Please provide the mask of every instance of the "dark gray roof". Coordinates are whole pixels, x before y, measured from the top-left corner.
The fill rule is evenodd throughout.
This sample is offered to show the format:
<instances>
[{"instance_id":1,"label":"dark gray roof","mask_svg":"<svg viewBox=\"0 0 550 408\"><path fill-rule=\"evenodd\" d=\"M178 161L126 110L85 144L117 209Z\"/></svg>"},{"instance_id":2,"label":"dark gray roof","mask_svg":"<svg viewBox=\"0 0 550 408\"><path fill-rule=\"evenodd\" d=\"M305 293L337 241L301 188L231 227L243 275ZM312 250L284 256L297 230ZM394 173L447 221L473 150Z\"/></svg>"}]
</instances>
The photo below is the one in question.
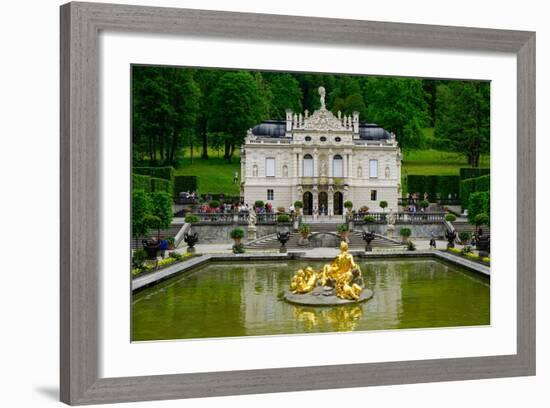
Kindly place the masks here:
<instances>
[{"instance_id":1,"label":"dark gray roof","mask_svg":"<svg viewBox=\"0 0 550 408\"><path fill-rule=\"evenodd\" d=\"M252 133L256 136L270 137L273 138L284 137L286 133L286 121L270 120L266 120L252 129Z\"/></svg>"},{"instance_id":2,"label":"dark gray roof","mask_svg":"<svg viewBox=\"0 0 550 408\"><path fill-rule=\"evenodd\" d=\"M267 120L252 128L252 132L255 136L273 138L277 138L284 137L286 133L286 121L282 120ZM390 139L391 137L390 133L376 124L370 123L360 123L359 128L359 135L361 140L381 140Z\"/></svg>"},{"instance_id":3,"label":"dark gray roof","mask_svg":"<svg viewBox=\"0 0 550 408\"><path fill-rule=\"evenodd\" d=\"M390 133L381 127L376 124L368 123L360 123L359 127L359 131L360 139L367 140L381 140L390 139L391 137Z\"/></svg>"}]
</instances>

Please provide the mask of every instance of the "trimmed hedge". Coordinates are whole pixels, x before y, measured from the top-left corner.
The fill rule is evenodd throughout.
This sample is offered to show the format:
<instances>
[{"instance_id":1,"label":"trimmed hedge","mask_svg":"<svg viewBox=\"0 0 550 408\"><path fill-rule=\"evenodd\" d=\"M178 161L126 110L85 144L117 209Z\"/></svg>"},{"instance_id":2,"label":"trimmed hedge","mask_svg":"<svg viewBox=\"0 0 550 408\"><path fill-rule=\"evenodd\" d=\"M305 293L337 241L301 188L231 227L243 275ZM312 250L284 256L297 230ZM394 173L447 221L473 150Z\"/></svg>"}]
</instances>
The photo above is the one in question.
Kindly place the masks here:
<instances>
[{"instance_id":1,"label":"trimmed hedge","mask_svg":"<svg viewBox=\"0 0 550 408\"><path fill-rule=\"evenodd\" d=\"M198 181L196 176L174 176L174 196L178 196L180 192L184 192L189 191L189 192L198 191Z\"/></svg>"},{"instance_id":2,"label":"trimmed hedge","mask_svg":"<svg viewBox=\"0 0 550 408\"><path fill-rule=\"evenodd\" d=\"M485 192L490 191L490 175L486 175L480 177L467 179L460 181L460 195L462 202L466 205L468 204L470 195L476 192Z\"/></svg>"},{"instance_id":3,"label":"trimmed hedge","mask_svg":"<svg viewBox=\"0 0 550 408\"><path fill-rule=\"evenodd\" d=\"M421 197L426 191L431 200L437 197L446 198L451 194L452 198L458 196L460 192L460 176L446 175L442 176L438 175L407 175L407 189L409 193L418 193Z\"/></svg>"},{"instance_id":4,"label":"trimmed hedge","mask_svg":"<svg viewBox=\"0 0 550 408\"><path fill-rule=\"evenodd\" d=\"M170 180L159 178L151 177L151 191L154 192L167 192L172 198L173 192L173 182Z\"/></svg>"},{"instance_id":5,"label":"trimmed hedge","mask_svg":"<svg viewBox=\"0 0 550 408\"><path fill-rule=\"evenodd\" d=\"M152 192L151 191L151 177L137 174L132 174L132 190L142 190L148 193Z\"/></svg>"},{"instance_id":6,"label":"trimmed hedge","mask_svg":"<svg viewBox=\"0 0 550 408\"><path fill-rule=\"evenodd\" d=\"M174 178L174 168L168 166L166 167L134 167L131 171L135 174L150 176L151 177L164 179L169 180L173 182Z\"/></svg>"},{"instance_id":7,"label":"trimmed hedge","mask_svg":"<svg viewBox=\"0 0 550 408\"><path fill-rule=\"evenodd\" d=\"M132 190L142 190L148 193L155 192L166 192L172 196L173 192L173 185L171 181L164 179L156 178L148 176L136 174L132 174Z\"/></svg>"},{"instance_id":8,"label":"trimmed hedge","mask_svg":"<svg viewBox=\"0 0 550 408\"><path fill-rule=\"evenodd\" d=\"M485 214L490 217L490 192L475 192L470 195L467 208L468 210L468 219L469 223L474 224L476 223L475 218L478 214Z\"/></svg>"},{"instance_id":9,"label":"trimmed hedge","mask_svg":"<svg viewBox=\"0 0 550 408\"><path fill-rule=\"evenodd\" d=\"M486 175L490 174L490 168L460 168L460 179L462 180L466 179L475 178Z\"/></svg>"}]
</instances>

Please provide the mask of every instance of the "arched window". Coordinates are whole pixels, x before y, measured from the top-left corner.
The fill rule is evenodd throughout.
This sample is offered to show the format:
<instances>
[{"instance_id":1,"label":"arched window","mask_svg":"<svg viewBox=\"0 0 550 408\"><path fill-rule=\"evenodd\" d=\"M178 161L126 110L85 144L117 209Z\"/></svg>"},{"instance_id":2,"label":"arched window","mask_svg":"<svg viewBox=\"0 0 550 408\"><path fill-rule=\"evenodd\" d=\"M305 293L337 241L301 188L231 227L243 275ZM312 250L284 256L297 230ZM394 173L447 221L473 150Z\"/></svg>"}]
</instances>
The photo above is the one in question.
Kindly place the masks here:
<instances>
[{"instance_id":1,"label":"arched window","mask_svg":"<svg viewBox=\"0 0 550 408\"><path fill-rule=\"evenodd\" d=\"M303 159L303 176L306 177L313 177L313 158L310 154L306 154Z\"/></svg>"},{"instance_id":2,"label":"arched window","mask_svg":"<svg viewBox=\"0 0 550 408\"><path fill-rule=\"evenodd\" d=\"M333 177L343 177L343 160L341 156L339 155L335 155L333 159Z\"/></svg>"}]
</instances>

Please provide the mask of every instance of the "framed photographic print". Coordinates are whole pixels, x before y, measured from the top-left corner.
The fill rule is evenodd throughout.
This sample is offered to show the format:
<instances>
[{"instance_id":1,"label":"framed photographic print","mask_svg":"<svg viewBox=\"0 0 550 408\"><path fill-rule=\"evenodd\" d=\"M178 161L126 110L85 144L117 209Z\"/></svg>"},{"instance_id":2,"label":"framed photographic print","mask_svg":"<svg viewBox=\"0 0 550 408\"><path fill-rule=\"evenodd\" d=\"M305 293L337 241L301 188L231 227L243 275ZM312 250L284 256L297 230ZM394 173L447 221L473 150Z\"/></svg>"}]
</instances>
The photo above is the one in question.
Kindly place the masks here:
<instances>
[{"instance_id":1,"label":"framed photographic print","mask_svg":"<svg viewBox=\"0 0 550 408\"><path fill-rule=\"evenodd\" d=\"M61 7L61 397L69 405L259 393L527 375L535 374L535 34L527 32L87 3L70 3Z\"/></svg>"}]
</instances>

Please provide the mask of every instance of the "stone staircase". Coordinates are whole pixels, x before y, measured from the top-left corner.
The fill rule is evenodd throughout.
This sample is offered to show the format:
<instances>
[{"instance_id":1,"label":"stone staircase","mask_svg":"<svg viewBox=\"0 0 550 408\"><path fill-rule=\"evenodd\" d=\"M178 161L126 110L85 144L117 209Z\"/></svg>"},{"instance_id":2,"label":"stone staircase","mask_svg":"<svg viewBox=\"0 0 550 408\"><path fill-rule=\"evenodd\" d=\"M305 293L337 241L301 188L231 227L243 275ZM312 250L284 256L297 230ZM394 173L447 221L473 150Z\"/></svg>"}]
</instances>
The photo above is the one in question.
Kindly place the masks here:
<instances>
[{"instance_id":1,"label":"stone staircase","mask_svg":"<svg viewBox=\"0 0 550 408\"><path fill-rule=\"evenodd\" d=\"M261 250L276 249L280 248L280 243L278 242L276 234L271 234L246 244L244 248L251 250ZM395 241L378 235L375 238L371 243L371 248L388 249L406 249L406 246ZM311 235L323 233L337 234L337 229L338 223L310 223L311 231ZM362 231L351 231L348 237L349 245L349 250L364 250L366 244L362 238ZM312 248L311 245L304 246L298 244L300 236L299 232L290 231L290 240L285 245L288 250L303 250ZM337 247L337 244L332 247Z\"/></svg>"},{"instance_id":2,"label":"stone staircase","mask_svg":"<svg viewBox=\"0 0 550 408\"><path fill-rule=\"evenodd\" d=\"M468 223L466 219L456 219L458 220L452 222L452 224L455 229L457 233L457 235L464 231L468 232L472 234L476 231L476 227L475 226ZM481 226L484 235L490 235L490 227L485 225Z\"/></svg>"}]
</instances>

